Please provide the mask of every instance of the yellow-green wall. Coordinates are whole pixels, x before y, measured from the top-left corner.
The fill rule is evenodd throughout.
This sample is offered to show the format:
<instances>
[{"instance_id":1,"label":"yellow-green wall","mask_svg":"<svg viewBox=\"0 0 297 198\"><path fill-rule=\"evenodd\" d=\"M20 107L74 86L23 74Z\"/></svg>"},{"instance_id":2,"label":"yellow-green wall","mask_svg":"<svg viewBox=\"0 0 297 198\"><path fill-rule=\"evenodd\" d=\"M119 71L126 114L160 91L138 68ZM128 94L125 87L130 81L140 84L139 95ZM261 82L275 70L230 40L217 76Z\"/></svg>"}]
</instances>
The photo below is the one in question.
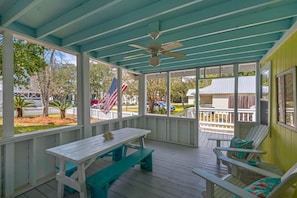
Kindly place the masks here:
<instances>
[{"instance_id":1,"label":"yellow-green wall","mask_svg":"<svg viewBox=\"0 0 297 198\"><path fill-rule=\"evenodd\" d=\"M274 51L263 61L259 64L262 66L271 60L271 87L270 91L271 95L271 106L270 110L271 120L270 130L271 136L265 140L262 149L269 151L264 157L265 161L268 161L278 166L284 171L288 170L293 164L297 162L297 131L293 131L286 128L277 124L277 106L276 102L277 98L275 76L280 73L292 67L297 66L297 31L296 31L291 35Z\"/></svg>"}]
</instances>

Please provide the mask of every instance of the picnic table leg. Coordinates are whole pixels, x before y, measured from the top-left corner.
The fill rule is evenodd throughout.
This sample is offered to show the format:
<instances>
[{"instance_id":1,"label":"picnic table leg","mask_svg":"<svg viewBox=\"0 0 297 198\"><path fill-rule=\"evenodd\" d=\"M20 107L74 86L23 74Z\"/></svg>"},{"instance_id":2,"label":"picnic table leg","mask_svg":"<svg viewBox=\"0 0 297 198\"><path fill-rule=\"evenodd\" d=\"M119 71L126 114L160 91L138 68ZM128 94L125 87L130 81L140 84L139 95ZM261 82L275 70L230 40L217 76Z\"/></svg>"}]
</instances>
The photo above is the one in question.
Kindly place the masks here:
<instances>
[{"instance_id":1,"label":"picnic table leg","mask_svg":"<svg viewBox=\"0 0 297 198\"><path fill-rule=\"evenodd\" d=\"M140 147L143 148L145 148L144 140L144 136L143 136L139 138Z\"/></svg>"},{"instance_id":2,"label":"picnic table leg","mask_svg":"<svg viewBox=\"0 0 297 198\"><path fill-rule=\"evenodd\" d=\"M78 175L78 181L80 185L80 198L87 198L87 194L86 181L85 169L85 165L86 164L82 163L78 165L78 171L77 169Z\"/></svg>"},{"instance_id":3,"label":"picnic table leg","mask_svg":"<svg viewBox=\"0 0 297 198\"><path fill-rule=\"evenodd\" d=\"M64 196L64 185L60 180L58 183L58 188L57 197L59 198L63 198ZM65 172L66 164L65 160L60 159L62 160L60 160L60 165L59 174L61 175L65 175Z\"/></svg>"},{"instance_id":4,"label":"picnic table leg","mask_svg":"<svg viewBox=\"0 0 297 198\"><path fill-rule=\"evenodd\" d=\"M219 147L221 146L220 142L222 142L220 140L216 140L216 144L218 148ZM220 159L217 157L216 161L219 166L220 164Z\"/></svg>"}]
</instances>

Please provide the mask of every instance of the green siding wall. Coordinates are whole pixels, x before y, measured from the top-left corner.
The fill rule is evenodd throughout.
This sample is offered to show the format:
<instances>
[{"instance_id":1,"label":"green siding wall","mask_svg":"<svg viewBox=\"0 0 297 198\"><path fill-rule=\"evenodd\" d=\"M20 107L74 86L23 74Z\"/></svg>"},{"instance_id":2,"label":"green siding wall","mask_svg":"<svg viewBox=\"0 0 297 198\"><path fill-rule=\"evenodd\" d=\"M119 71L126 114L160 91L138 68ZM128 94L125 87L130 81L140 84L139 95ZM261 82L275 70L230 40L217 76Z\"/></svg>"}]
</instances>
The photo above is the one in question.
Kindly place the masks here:
<instances>
[{"instance_id":1,"label":"green siding wall","mask_svg":"<svg viewBox=\"0 0 297 198\"><path fill-rule=\"evenodd\" d=\"M297 162L297 131L293 131L281 126L277 124L277 106L276 102L277 98L275 76L285 70L297 65L297 30L292 35L287 38L284 42L261 63L260 62L261 66L265 65L267 62L271 61L271 90L271 106L270 110L271 114L271 124L270 128L271 136L265 140L262 149L269 151L264 157L265 161L267 161L277 165L284 171L290 168L291 165Z\"/></svg>"}]
</instances>

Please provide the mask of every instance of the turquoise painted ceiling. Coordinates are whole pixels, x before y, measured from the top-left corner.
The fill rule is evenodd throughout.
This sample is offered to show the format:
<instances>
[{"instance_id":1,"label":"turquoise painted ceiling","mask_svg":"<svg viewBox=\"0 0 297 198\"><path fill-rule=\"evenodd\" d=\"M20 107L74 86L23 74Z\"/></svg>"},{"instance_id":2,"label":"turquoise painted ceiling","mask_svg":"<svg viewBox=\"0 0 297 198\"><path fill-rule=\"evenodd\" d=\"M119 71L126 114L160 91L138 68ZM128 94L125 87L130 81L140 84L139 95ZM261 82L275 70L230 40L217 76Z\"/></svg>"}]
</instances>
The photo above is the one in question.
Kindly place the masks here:
<instances>
[{"instance_id":1,"label":"turquoise painted ceiling","mask_svg":"<svg viewBox=\"0 0 297 198\"><path fill-rule=\"evenodd\" d=\"M251 62L260 60L291 27L296 24L297 0L156 0L30 0L0 0L0 11L1 23L0 30L9 29L17 35L32 39L76 53L87 52L92 58L104 61L132 71L138 73L150 73L188 69L205 66L210 66L234 63ZM162 44L178 41L184 45L169 51L187 55L183 58L173 58L158 53L161 62L160 66L154 67L149 64L150 53L144 50L130 46L129 43L145 47L153 41L149 34L151 32L159 32L161 36L156 40Z\"/></svg>"}]
</instances>

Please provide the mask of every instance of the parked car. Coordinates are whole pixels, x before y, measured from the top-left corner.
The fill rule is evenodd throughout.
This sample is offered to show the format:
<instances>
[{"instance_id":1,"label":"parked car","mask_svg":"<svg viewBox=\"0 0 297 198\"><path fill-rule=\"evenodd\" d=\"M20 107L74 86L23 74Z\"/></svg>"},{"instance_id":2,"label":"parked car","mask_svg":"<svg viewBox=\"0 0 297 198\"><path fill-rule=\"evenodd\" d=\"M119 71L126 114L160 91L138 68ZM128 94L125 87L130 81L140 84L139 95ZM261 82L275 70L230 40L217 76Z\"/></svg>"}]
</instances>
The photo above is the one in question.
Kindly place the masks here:
<instances>
[{"instance_id":1,"label":"parked car","mask_svg":"<svg viewBox=\"0 0 297 198\"><path fill-rule=\"evenodd\" d=\"M99 100L91 100L90 104L91 108L98 108L99 102Z\"/></svg>"},{"instance_id":2,"label":"parked car","mask_svg":"<svg viewBox=\"0 0 297 198\"><path fill-rule=\"evenodd\" d=\"M155 102L154 105L154 109L155 107L157 111L158 108L164 108L167 112L167 104L164 102ZM171 112L175 110L175 106L174 105L170 105L170 110Z\"/></svg>"}]
</instances>

